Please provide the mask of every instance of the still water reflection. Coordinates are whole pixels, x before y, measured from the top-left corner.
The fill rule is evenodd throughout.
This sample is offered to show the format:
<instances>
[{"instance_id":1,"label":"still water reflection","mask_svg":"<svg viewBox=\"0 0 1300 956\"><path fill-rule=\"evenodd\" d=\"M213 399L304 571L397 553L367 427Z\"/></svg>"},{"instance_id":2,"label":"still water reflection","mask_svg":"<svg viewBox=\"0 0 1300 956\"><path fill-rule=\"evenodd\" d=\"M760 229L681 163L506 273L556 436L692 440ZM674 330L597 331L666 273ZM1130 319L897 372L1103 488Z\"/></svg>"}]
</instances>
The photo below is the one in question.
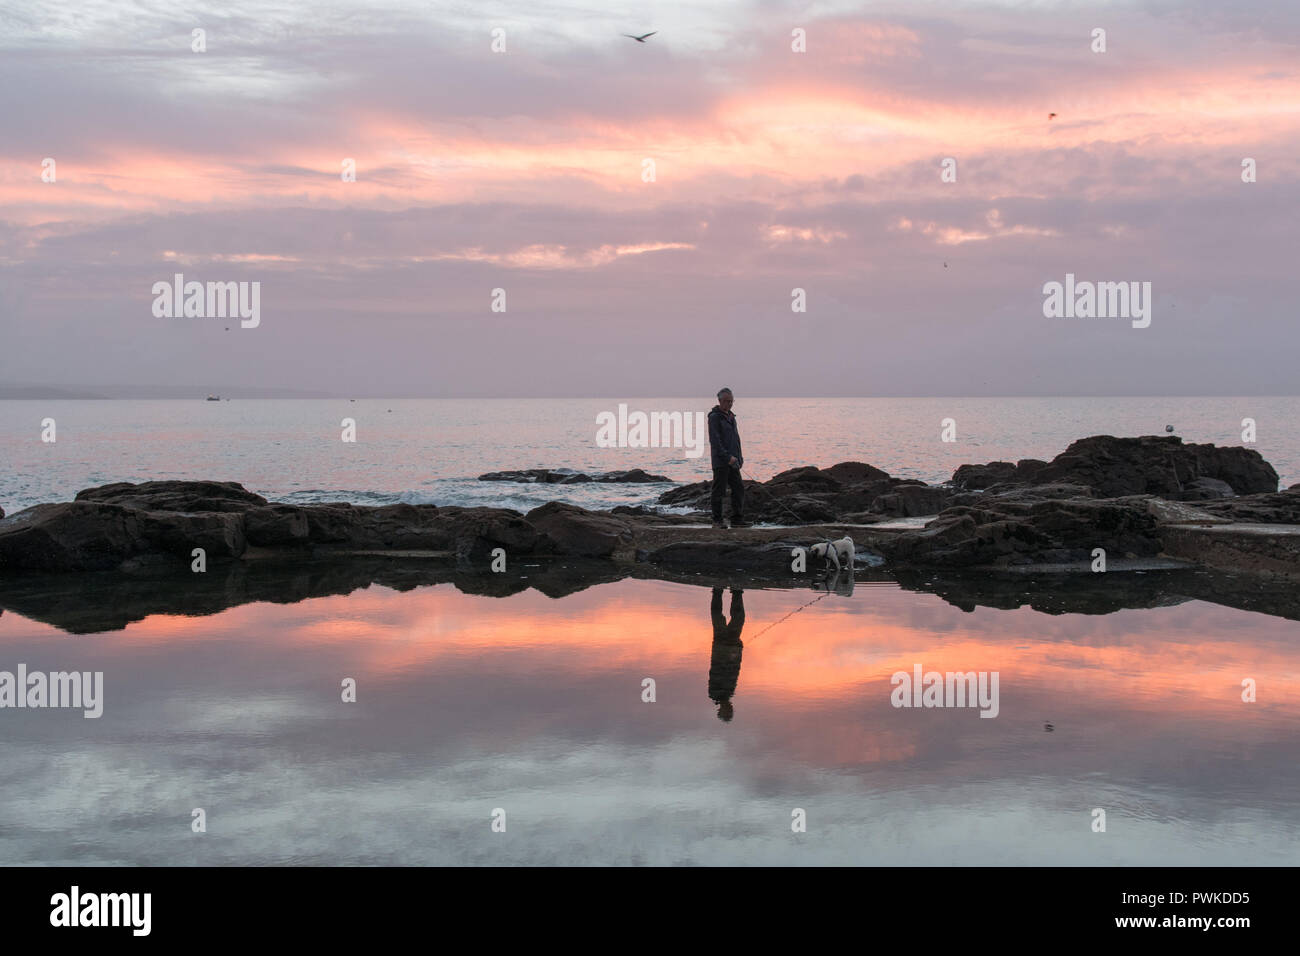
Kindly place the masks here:
<instances>
[{"instance_id":1,"label":"still water reflection","mask_svg":"<svg viewBox=\"0 0 1300 956\"><path fill-rule=\"evenodd\" d=\"M153 612L116 630L75 634L9 608L0 617L0 669L104 671L106 703L98 721L74 711L0 709L0 863L77 864L542 864L733 864L1294 864L1300 862L1299 772L1300 622L1195 599L1088 614L958 605L886 582L818 591L623 578L555 598L531 589L497 597L466 593L449 582L400 591L382 585L285 604L253 601L197 616ZM996 720L969 708L894 708L890 677L918 665L929 671L998 671L1001 700ZM208 833L191 833L191 810L206 810ZM357 702L342 702L341 681L356 679ZM1092 832L1093 808L1106 809L1106 833ZM806 811L807 833L790 829L794 809ZM1258 687L1256 702L1241 701L1245 677ZM505 810L506 833L490 829L496 808Z\"/></svg>"}]
</instances>

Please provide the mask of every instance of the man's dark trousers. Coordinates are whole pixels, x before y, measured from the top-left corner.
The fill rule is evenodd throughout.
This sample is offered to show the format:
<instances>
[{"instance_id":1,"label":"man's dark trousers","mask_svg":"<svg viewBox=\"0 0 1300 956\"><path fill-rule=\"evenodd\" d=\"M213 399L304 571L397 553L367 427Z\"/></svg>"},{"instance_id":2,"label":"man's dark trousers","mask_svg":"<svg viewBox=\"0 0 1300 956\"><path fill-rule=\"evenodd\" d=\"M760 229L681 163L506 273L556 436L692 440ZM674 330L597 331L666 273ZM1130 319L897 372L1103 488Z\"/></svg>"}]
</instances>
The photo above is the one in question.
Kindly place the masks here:
<instances>
[{"instance_id":1,"label":"man's dark trousers","mask_svg":"<svg viewBox=\"0 0 1300 956\"><path fill-rule=\"evenodd\" d=\"M732 500L732 519L743 519L743 508L744 490L739 469L728 466L714 468L711 493L712 519L718 522L722 521L722 503L725 489L730 485Z\"/></svg>"}]
</instances>

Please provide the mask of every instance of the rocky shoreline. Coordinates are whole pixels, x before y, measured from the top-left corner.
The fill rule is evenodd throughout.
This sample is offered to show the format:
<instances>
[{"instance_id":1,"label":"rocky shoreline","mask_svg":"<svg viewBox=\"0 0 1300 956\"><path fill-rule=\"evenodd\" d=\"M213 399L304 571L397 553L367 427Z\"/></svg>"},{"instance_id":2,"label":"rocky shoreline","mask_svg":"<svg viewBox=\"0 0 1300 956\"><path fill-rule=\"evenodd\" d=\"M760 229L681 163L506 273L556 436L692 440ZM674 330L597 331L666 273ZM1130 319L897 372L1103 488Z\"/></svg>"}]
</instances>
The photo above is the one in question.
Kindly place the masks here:
<instances>
[{"instance_id":1,"label":"rocky shoreline","mask_svg":"<svg viewBox=\"0 0 1300 956\"><path fill-rule=\"evenodd\" d=\"M460 572L489 573L493 560L543 556L672 570L742 569L757 575L789 576L793 549L847 533L856 540L860 566L888 570L1089 569L1101 548L1109 563L1166 561L1282 578L1300 578L1300 484L1279 492L1277 472L1254 449L1183 443L1179 437L1090 437L1075 442L1050 462L1027 460L961 466L943 486L896 478L869 463L853 462L790 469L763 483L747 482L750 519L784 526L715 531L707 525L708 481L674 487L658 497L658 507L695 508L695 514L668 514L643 506L593 511L554 501L524 513L508 509L401 504L371 507L340 503L297 505L270 502L233 482L175 481L112 484L81 491L72 502L37 505L0 519L0 573L189 570L198 548L207 567L237 562L383 556L451 561ZM535 469L484 476L484 480L567 481L577 474L566 469ZM590 480L659 481L638 470L581 477Z\"/></svg>"}]
</instances>

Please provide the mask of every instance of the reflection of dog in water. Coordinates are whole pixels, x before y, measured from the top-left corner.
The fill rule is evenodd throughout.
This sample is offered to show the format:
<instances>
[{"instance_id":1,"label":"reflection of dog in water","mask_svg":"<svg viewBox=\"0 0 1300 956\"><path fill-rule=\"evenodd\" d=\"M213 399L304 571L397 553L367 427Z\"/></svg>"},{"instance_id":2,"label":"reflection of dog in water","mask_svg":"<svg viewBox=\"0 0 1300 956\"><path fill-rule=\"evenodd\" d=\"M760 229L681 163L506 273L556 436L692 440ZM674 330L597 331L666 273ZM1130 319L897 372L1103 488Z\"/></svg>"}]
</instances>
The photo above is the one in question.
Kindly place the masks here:
<instances>
[{"instance_id":1,"label":"reflection of dog in water","mask_svg":"<svg viewBox=\"0 0 1300 956\"><path fill-rule=\"evenodd\" d=\"M811 584L813 591L832 591L839 596L852 597L854 589L854 572L851 565L837 571L835 570L828 571L824 577L813 579Z\"/></svg>"},{"instance_id":2,"label":"reflection of dog in water","mask_svg":"<svg viewBox=\"0 0 1300 956\"><path fill-rule=\"evenodd\" d=\"M823 558L827 567L832 567L837 572L843 569L853 570L855 552L853 540L848 535L835 541L824 542L813 545L809 549L809 553L814 556Z\"/></svg>"},{"instance_id":3,"label":"reflection of dog in water","mask_svg":"<svg viewBox=\"0 0 1300 956\"><path fill-rule=\"evenodd\" d=\"M726 723L733 719L734 710L731 700L735 693L740 670L743 647L740 638L745 619L742 589L731 589L731 622L727 623L722 611L722 588L713 588L711 606L713 633L711 661L708 683L709 696L718 706L717 716Z\"/></svg>"}]
</instances>

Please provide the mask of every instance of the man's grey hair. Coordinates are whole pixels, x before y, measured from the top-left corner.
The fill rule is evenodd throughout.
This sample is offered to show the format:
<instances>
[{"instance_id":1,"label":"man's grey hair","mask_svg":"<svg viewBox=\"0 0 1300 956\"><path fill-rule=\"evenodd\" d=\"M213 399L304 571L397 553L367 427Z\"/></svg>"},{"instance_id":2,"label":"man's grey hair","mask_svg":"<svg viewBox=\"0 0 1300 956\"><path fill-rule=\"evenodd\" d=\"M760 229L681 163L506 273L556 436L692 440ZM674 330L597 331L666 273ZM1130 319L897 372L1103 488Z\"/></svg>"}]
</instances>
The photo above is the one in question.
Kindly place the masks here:
<instances>
[{"instance_id":1,"label":"man's grey hair","mask_svg":"<svg viewBox=\"0 0 1300 956\"><path fill-rule=\"evenodd\" d=\"M730 388L725 387L719 390L716 397L720 400L723 395L729 395L733 394Z\"/></svg>"}]
</instances>

